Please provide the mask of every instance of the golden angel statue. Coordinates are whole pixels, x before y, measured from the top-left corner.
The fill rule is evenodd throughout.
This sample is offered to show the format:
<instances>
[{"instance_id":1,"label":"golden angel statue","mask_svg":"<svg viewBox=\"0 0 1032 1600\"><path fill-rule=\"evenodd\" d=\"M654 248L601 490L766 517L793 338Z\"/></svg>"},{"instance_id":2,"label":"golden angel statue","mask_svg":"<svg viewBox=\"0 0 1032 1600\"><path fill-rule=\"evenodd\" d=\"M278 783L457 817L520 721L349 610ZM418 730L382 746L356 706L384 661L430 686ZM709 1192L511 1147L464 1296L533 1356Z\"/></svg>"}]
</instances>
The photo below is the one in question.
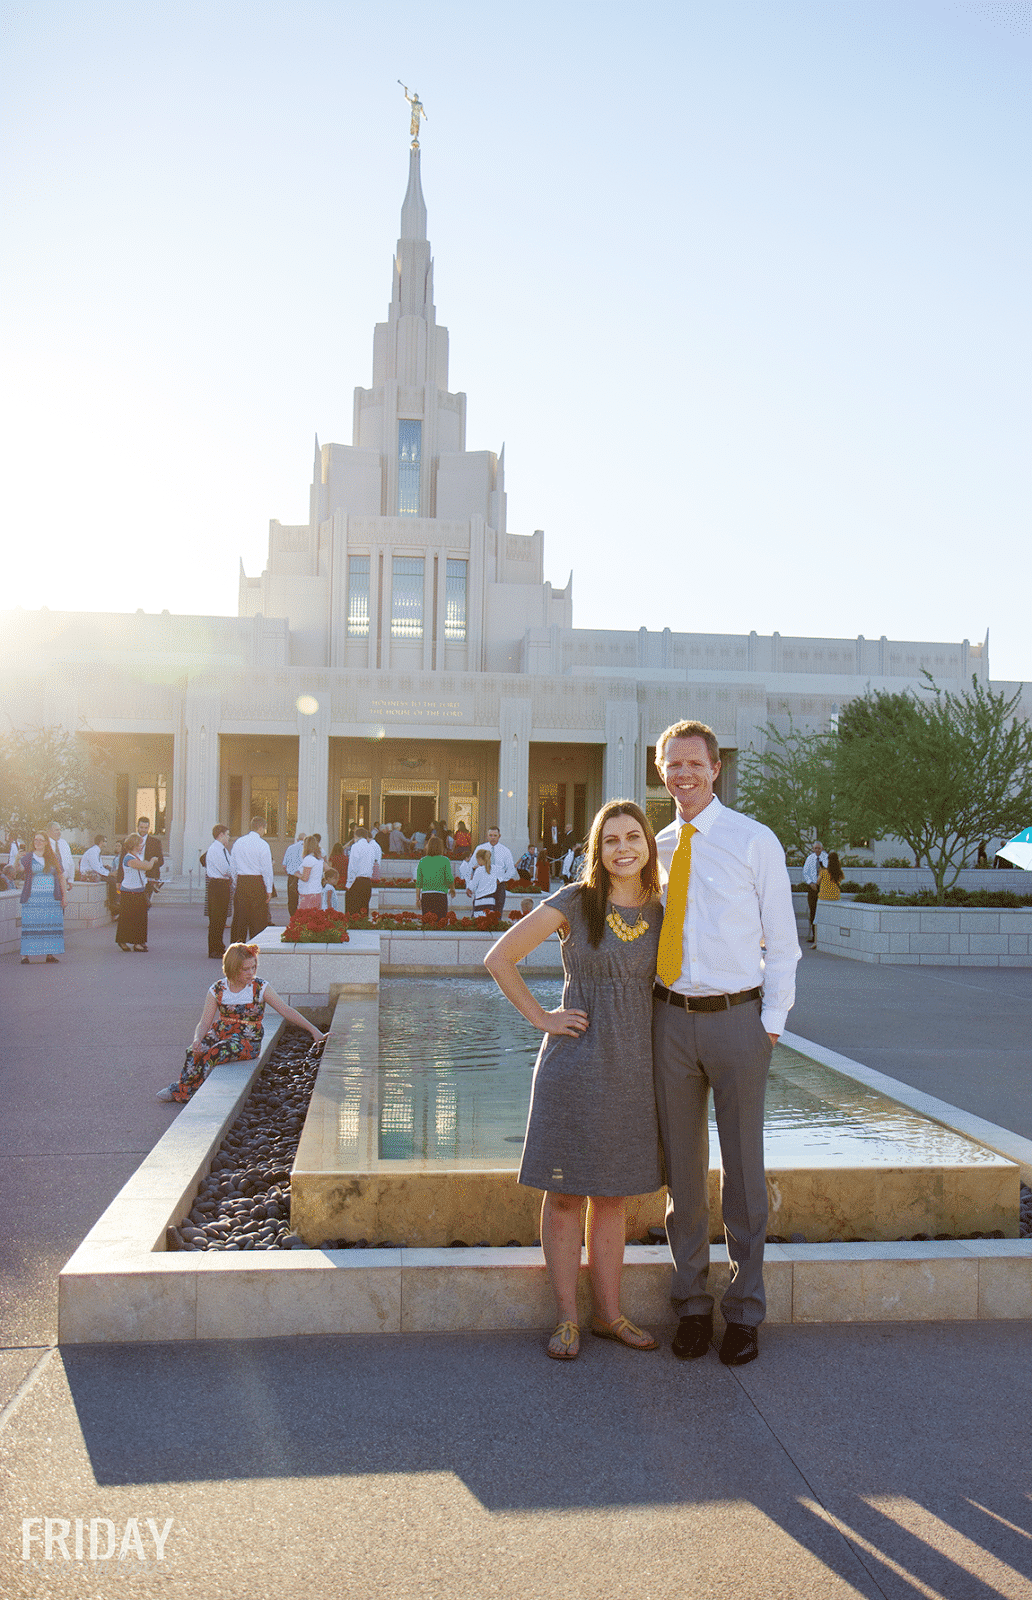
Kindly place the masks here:
<instances>
[{"instance_id":1,"label":"golden angel statue","mask_svg":"<svg viewBox=\"0 0 1032 1600\"><path fill-rule=\"evenodd\" d=\"M404 91L406 100L410 103L411 111L410 133L412 142L411 149L419 149L419 141L420 121L427 118L427 114L418 96L418 92L414 91L410 93L407 87L398 80Z\"/></svg>"}]
</instances>

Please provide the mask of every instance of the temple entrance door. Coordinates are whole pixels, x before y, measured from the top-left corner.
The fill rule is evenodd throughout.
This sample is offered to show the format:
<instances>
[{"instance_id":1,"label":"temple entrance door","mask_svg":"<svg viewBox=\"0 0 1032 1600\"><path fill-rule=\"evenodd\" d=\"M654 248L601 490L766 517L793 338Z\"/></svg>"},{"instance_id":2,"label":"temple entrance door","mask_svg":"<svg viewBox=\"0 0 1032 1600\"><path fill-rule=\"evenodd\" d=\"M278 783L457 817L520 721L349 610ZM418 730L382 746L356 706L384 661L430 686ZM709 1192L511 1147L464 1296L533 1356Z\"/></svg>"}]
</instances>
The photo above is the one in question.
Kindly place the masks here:
<instances>
[{"instance_id":1,"label":"temple entrance door","mask_svg":"<svg viewBox=\"0 0 1032 1600\"><path fill-rule=\"evenodd\" d=\"M439 785L435 782L427 780L408 783L384 780L381 791L380 820L385 823L400 821L404 833L410 837L415 830L427 835L438 816Z\"/></svg>"},{"instance_id":2,"label":"temple entrance door","mask_svg":"<svg viewBox=\"0 0 1032 1600\"><path fill-rule=\"evenodd\" d=\"M340 786L340 823L339 840L345 843L350 840L354 827L360 825L371 828L371 783L369 779L343 780Z\"/></svg>"}]
</instances>

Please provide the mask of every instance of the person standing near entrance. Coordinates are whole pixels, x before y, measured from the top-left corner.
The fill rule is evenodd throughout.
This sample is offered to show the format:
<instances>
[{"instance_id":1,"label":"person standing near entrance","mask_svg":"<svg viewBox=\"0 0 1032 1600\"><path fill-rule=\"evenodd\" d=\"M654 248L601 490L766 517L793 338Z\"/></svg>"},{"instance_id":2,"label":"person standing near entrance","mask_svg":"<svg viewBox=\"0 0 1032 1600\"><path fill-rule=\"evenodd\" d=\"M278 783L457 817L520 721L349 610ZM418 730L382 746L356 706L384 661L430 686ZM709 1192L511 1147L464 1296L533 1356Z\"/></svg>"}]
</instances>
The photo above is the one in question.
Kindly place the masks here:
<instances>
[{"instance_id":1,"label":"person standing near entrance","mask_svg":"<svg viewBox=\"0 0 1032 1600\"><path fill-rule=\"evenodd\" d=\"M148 903L161 886L160 879L160 871L164 864L164 856L161 841L150 833L150 818L140 817L137 823L137 831L141 840L142 854L147 863L148 883Z\"/></svg>"},{"instance_id":2,"label":"person standing near entrance","mask_svg":"<svg viewBox=\"0 0 1032 1600\"><path fill-rule=\"evenodd\" d=\"M371 839L368 828L360 825L354 831L354 841L349 852L345 899L345 908L348 915L368 915L374 872L382 858L382 852L378 843Z\"/></svg>"},{"instance_id":3,"label":"person standing near entrance","mask_svg":"<svg viewBox=\"0 0 1032 1600\"><path fill-rule=\"evenodd\" d=\"M212 827L212 844L205 853L205 862L208 914L208 959L222 959L224 952L224 932L229 910L232 887L232 872L228 843L230 835L227 825L219 823Z\"/></svg>"},{"instance_id":4,"label":"person standing near entrance","mask_svg":"<svg viewBox=\"0 0 1032 1600\"><path fill-rule=\"evenodd\" d=\"M717 738L707 724L684 720L665 730L656 745L656 767L677 808L675 818L656 838L666 900L653 1003L654 1075L669 1194L666 1225L674 1266L671 1301L680 1320L671 1349L682 1360L704 1356L713 1337L713 1296L709 1293L708 1098L712 1087L721 1150L721 1207L732 1278L720 1306L726 1325L719 1356L724 1365L741 1366L758 1356L757 1328L766 1313L762 1271L768 1211L763 1144L764 1099L771 1055L794 1000L796 965L800 957L789 877L781 844L767 826L723 806L713 789L721 767Z\"/></svg>"},{"instance_id":5,"label":"person standing near entrance","mask_svg":"<svg viewBox=\"0 0 1032 1600\"><path fill-rule=\"evenodd\" d=\"M511 881L518 882L518 875L513 857L508 847L502 843L499 828L495 825L488 829L488 838L486 843L478 846L474 855L478 856L481 849L488 849L491 854L491 871L497 881L497 888L495 892L495 910L500 919L504 910L507 884Z\"/></svg>"},{"instance_id":6,"label":"person standing near entrance","mask_svg":"<svg viewBox=\"0 0 1032 1600\"><path fill-rule=\"evenodd\" d=\"M287 918L292 917L297 909L297 898L300 893L297 882L301 872L301 865L305 855L305 835L300 832L292 844L288 844L283 853L283 869L287 876Z\"/></svg>"},{"instance_id":7,"label":"person standing near entrance","mask_svg":"<svg viewBox=\"0 0 1032 1600\"><path fill-rule=\"evenodd\" d=\"M249 832L236 840L230 854L230 863L233 882L234 912L231 930L231 943L245 943L270 924L269 906L274 885L271 850L265 839L267 829L264 817L256 816L251 819Z\"/></svg>"}]
</instances>

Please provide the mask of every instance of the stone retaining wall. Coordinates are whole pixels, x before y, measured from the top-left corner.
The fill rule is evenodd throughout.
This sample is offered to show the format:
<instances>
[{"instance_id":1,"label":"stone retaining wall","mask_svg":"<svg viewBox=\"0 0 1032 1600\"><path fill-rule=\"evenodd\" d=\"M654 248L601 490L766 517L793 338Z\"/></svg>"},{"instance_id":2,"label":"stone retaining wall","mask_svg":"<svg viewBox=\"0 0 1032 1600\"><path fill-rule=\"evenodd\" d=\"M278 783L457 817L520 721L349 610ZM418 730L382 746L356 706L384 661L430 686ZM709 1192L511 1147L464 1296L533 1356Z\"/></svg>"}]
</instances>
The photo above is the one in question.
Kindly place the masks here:
<instances>
[{"instance_id":1,"label":"stone retaining wall","mask_svg":"<svg viewBox=\"0 0 1032 1600\"><path fill-rule=\"evenodd\" d=\"M106 903L106 887L103 883L93 884L78 882L70 886L65 913L65 932L67 936L82 930L109 924L111 920ZM0 954L16 953L20 950L21 887L0 893Z\"/></svg>"},{"instance_id":2,"label":"stone retaining wall","mask_svg":"<svg viewBox=\"0 0 1032 1600\"><path fill-rule=\"evenodd\" d=\"M977 967L1032 967L1032 909L1007 910L924 907L893 907L841 902L819 904L816 919L816 942L819 950L874 964L899 964Z\"/></svg>"}]
</instances>

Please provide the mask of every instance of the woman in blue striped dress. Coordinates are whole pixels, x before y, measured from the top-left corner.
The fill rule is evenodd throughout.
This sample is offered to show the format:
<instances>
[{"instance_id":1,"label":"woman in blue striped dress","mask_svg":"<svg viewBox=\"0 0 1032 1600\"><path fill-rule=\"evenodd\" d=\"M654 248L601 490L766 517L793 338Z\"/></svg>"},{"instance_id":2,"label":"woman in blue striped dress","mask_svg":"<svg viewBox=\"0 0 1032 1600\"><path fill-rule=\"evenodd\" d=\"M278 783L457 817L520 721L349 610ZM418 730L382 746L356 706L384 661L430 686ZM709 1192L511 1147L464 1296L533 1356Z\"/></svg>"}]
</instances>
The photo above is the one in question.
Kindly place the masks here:
<instances>
[{"instance_id":1,"label":"woman in blue striped dress","mask_svg":"<svg viewBox=\"0 0 1032 1600\"><path fill-rule=\"evenodd\" d=\"M21 961L28 965L32 957L45 957L46 962L55 963L64 951L64 912L67 890L64 876L50 840L43 832L36 832L33 838L32 848L20 860L24 881L21 897Z\"/></svg>"}]
</instances>

